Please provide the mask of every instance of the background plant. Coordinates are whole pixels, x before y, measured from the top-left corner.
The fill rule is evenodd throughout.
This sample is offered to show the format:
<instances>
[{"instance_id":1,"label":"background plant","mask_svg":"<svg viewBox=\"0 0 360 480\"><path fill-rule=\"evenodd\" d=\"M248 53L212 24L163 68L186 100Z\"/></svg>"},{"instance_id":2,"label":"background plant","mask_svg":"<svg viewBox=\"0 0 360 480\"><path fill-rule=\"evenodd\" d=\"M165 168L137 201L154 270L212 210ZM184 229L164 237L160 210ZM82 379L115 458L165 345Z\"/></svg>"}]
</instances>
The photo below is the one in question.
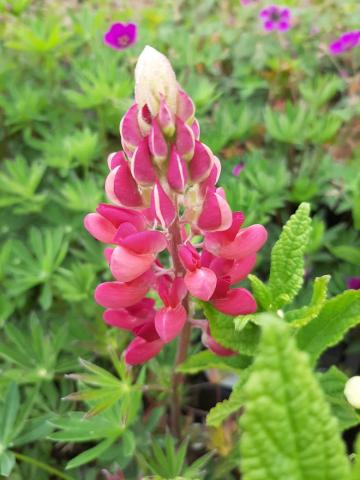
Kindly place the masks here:
<instances>
[{"instance_id":1,"label":"background plant","mask_svg":"<svg viewBox=\"0 0 360 480\"><path fill-rule=\"evenodd\" d=\"M358 28L359 6L355 0L287 1L281 2L291 7L295 26L284 35L264 34L257 13L267 2L260 1L246 7L235 1L142 2L137 5L92 1L83 3L16 0L0 3L1 14L0 187L0 292L2 425L0 471L11 478L44 480L52 477L95 479L104 468L112 472L124 470L127 478L137 478L138 474L186 476L193 463L210 451L214 457L206 457L195 475L206 478L235 478L242 457L246 476L253 438L264 433L251 429L253 411L257 411L255 379L266 388L265 351L274 361L267 368L276 376L277 388L267 401L274 404L283 388L295 393L306 384L314 394L314 402L323 407L324 394L345 433L349 451L356 451L353 443L358 415L344 400L342 392L347 376L359 373L359 330L346 331L358 323L356 314L346 315L354 293L344 292L348 278L359 275L359 165L359 89L358 84L359 48L337 57L328 56L327 45L345 31ZM129 340L124 333L105 327L91 294L100 278L108 280L100 246L83 232L82 217L101 200L102 182L107 170L105 157L119 148L117 125L132 98L132 72L137 56L148 42L170 57L184 89L194 98L204 140L222 160L222 182L232 208L245 211L248 224L264 222L271 236L261 255L251 284L265 315L271 315L272 329L263 328L264 317L237 319L237 332L254 332L260 350L246 389L235 387L228 403L236 413L245 401L253 405L240 423L249 431L239 454L237 416L228 417L217 408L223 423L204 419L210 406L200 401L203 382L207 392L219 392L218 378L200 373L212 367L226 373L242 371L249 366L249 355L237 355L235 364L198 351L200 343L194 338L190 357L182 370L192 374L182 393L187 438L186 459L179 466L169 462L168 471L160 471L149 449L178 451L179 446L164 438L164 420L169 404L169 374L175 357L172 348L164 351L143 370L127 375L116 359ZM274 265L269 253L289 217L303 201L312 203L311 230L297 255L305 282L289 292L277 291L283 269ZM136 21L139 29L138 43L118 53L103 45L102 36L112 21ZM321 344L313 332L318 322L326 321L330 310L338 311L340 329ZM298 349L308 351L322 389L320 393ZM300 361L306 372L284 386L281 382ZM286 352L288 357L281 379L275 364ZM304 401L298 409L304 416L312 412L310 402ZM240 161L246 166L236 178L231 171ZM284 312L286 325L273 318L280 307ZM288 330L296 332L298 347L293 346ZM101 411L84 422L83 415L96 409ZM129 391L125 403L117 397L124 389ZM271 455L271 448L264 442L264 456ZM324 406L324 423L328 423L330 414ZM103 370L89 373L91 363ZM75 458L69 473L64 467ZM88 421L95 432L89 436ZM252 343L244 342L249 353Z\"/></svg>"}]
</instances>

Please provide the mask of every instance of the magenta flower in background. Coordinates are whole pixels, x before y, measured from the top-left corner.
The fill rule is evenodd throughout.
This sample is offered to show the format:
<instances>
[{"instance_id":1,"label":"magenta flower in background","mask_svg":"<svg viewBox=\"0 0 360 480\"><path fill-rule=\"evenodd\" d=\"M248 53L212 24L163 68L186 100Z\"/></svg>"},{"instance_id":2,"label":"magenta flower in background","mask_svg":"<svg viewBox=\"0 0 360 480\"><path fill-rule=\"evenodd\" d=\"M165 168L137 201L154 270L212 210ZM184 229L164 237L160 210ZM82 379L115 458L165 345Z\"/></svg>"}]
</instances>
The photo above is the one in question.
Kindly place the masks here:
<instances>
[{"instance_id":1,"label":"magenta flower in background","mask_svg":"<svg viewBox=\"0 0 360 480\"><path fill-rule=\"evenodd\" d=\"M291 26L291 16L289 8L284 8L273 5L265 8L260 12L260 16L263 22L263 28L267 31L275 31L273 30L282 31L287 31Z\"/></svg>"},{"instance_id":2,"label":"magenta flower in background","mask_svg":"<svg viewBox=\"0 0 360 480\"><path fill-rule=\"evenodd\" d=\"M116 50L122 50L127 48L136 42L137 36L137 28L136 24L132 23L127 24L119 23L113 23L110 28L105 34L103 38L105 44L112 48Z\"/></svg>"},{"instance_id":3,"label":"magenta flower in background","mask_svg":"<svg viewBox=\"0 0 360 480\"><path fill-rule=\"evenodd\" d=\"M359 45L360 45L360 29L355 31L347 32L343 34L336 40L329 45L329 50L330 54L334 55L338 55L350 50Z\"/></svg>"},{"instance_id":4,"label":"magenta flower in background","mask_svg":"<svg viewBox=\"0 0 360 480\"><path fill-rule=\"evenodd\" d=\"M245 6L251 4L255 3L259 0L240 0L240 3Z\"/></svg>"},{"instance_id":5,"label":"magenta flower in background","mask_svg":"<svg viewBox=\"0 0 360 480\"><path fill-rule=\"evenodd\" d=\"M360 277L350 277L347 282L347 288L350 289L356 290L360 290Z\"/></svg>"},{"instance_id":6,"label":"magenta flower in background","mask_svg":"<svg viewBox=\"0 0 360 480\"><path fill-rule=\"evenodd\" d=\"M239 175L244 168L245 167L244 163L240 162L234 166L232 170L232 174L235 176L239 176Z\"/></svg>"}]
</instances>

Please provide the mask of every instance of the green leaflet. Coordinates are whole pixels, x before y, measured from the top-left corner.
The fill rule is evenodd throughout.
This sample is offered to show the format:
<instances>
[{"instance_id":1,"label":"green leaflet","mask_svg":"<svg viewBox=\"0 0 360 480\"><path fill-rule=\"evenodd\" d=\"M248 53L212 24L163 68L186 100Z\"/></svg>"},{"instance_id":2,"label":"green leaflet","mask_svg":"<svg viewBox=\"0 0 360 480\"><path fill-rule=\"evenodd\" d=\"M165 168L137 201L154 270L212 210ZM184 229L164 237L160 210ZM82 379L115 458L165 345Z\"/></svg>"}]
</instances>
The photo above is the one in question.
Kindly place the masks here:
<instances>
[{"instance_id":1,"label":"green leaflet","mask_svg":"<svg viewBox=\"0 0 360 480\"><path fill-rule=\"evenodd\" d=\"M341 430L345 430L354 426L360 423L360 416L352 406L347 401L344 395L344 388L348 378L344 373L340 371L337 367L333 366L327 371L318 375L319 382L331 407L333 415L338 419L339 425Z\"/></svg>"},{"instance_id":2,"label":"green leaflet","mask_svg":"<svg viewBox=\"0 0 360 480\"><path fill-rule=\"evenodd\" d=\"M255 275L249 274L248 278L251 284L252 290L253 293L258 305L260 305L266 311L271 302L271 297L270 292L268 286L264 283L257 277Z\"/></svg>"},{"instance_id":3,"label":"green leaflet","mask_svg":"<svg viewBox=\"0 0 360 480\"><path fill-rule=\"evenodd\" d=\"M285 323L271 321L264 326L257 357L253 365L250 377L244 388L245 402L245 412L240 421L240 425L244 432L240 443L242 464L243 480L350 480L350 465L345 454L345 449L338 432L338 423L331 415L329 406L325 400L322 392L310 369L309 360L306 354L297 350L289 328Z\"/></svg>"},{"instance_id":4,"label":"green leaflet","mask_svg":"<svg viewBox=\"0 0 360 480\"><path fill-rule=\"evenodd\" d=\"M310 304L301 308L291 311L287 312L285 316L285 320L290 323L291 327L299 328L305 326L319 314L326 300L327 288L330 278L329 274L321 277L315 278L313 287L313 291L312 298Z\"/></svg>"},{"instance_id":5,"label":"green leaflet","mask_svg":"<svg viewBox=\"0 0 360 480\"><path fill-rule=\"evenodd\" d=\"M360 435L358 435L356 442L356 456L355 463L353 467L352 474L352 480L359 480L360 476Z\"/></svg>"},{"instance_id":6,"label":"green leaflet","mask_svg":"<svg viewBox=\"0 0 360 480\"><path fill-rule=\"evenodd\" d=\"M271 265L270 276L268 286L270 290L272 300L271 309L275 311L290 303L295 297L299 291L303 283L304 269L304 253L308 242L311 229L310 206L308 203L302 203L284 226L279 239L273 247L271 257Z\"/></svg>"},{"instance_id":7,"label":"green leaflet","mask_svg":"<svg viewBox=\"0 0 360 480\"><path fill-rule=\"evenodd\" d=\"M220 426L223 421L232 414L240 409L244 402L244 386L250 375L250 371L246 369L242 374L239 380L233 388L232 392L229 398L223 401L218 403L210 410L208 416L207 414L206 422L208 426L216 427Z\"/></svg>"},{"instance_id":8,"label":"green leaflet","mask_svg":"<svg viewBox=\"0 0 360 480\"><path fill-rule=\"evenodd\" d=\"M252 355L255 353L259 339L260 333L259 327L253 323L248 323L248 325L240 331L235 330L234 318L219 312L209 304L202 302L203 310L207 319L209 320L211 334L219 344L227 348L231 349L244 355Z\"/></svg>"},{"instance_id":9,"label":"green leaflet","mask_svg":"<svg viewBox=\"0 0 360 480\"><path fill-rule=\"evenodd\" d=\"M217 368L221 370L233 372L237 372L241 371L249 366L251 362L251 357L239 355L228 357L221 357L208 350L206 350L190 356L177 368L178 372L189 374L194 374L212 368Z\"/></svg>"},{"instance_id":10,"label":"green leaflet","mask_svg":"<svg viewBox=\"0 0 360 480\"><path fill-rule=\"evenodd\" d=\"M319 356L329 347L334 345L340 341L348 330L360 323L360 291L349 290L329 300L327 300L319 315L307 325L299 330L297 337L299 347L309 353L312 361L315 363Z\"/></svg>"}]
</instances>

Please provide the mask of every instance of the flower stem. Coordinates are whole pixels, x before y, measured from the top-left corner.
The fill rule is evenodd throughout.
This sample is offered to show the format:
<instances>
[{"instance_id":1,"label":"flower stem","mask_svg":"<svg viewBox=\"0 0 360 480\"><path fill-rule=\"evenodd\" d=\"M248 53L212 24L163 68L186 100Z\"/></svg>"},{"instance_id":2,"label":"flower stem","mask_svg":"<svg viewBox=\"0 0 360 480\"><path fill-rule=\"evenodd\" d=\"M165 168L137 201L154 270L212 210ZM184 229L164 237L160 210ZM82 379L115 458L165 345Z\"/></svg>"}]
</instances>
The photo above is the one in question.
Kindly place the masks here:
<instances>
[{"instance_id":1,"label":"flower stem","mask_svg":"<svg viewBox=\"0 0 360 480\"><path fill-rule=\"evenodd\" d=\"M60 471L55 468L48 465L40 461L30 457L26 455L21 454L17 452L13 452L16 458L19 460L24 462L35 466L38 468L43 470L64 480L74 480L74 478L64 474Z\"/></svg>"},{"instance_id":2,"label":"flower stem","mask_svg":"<svg viewBox=\"0 0 360 480\"><path fill-rule=\"evenodd\" d=\"M189 307L188 296L186 296L182 303L188 313L188 318L180 336L175 360L173 368L171 386L172 384L172 393L170 418L171 432L180 439L181 433L180 421L181 409L180 386L184 381L184 375L180 373L176 372L177 367L186 359L191 333L191 324L189 321ZM175 220L169 229L170 240L169 241L169 249L172 259L175 276L180 276L184 275L184 270L178 254L178 246L182 244L180 226L178 220Z\"/></svg>"}]
</instances>

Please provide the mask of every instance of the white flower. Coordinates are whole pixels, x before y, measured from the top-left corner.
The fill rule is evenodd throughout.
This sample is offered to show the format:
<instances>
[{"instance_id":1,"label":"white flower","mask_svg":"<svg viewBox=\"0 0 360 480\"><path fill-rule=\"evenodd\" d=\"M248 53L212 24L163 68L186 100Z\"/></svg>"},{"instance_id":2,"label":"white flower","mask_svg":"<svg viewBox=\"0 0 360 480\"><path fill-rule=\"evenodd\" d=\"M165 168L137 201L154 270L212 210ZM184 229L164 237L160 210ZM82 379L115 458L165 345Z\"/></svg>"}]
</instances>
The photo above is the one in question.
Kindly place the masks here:
<instances>
[{"instance_id":1,"label":"white flower","mask_svg":"<svg viewBox=\"0 0 360 480\"><path fill-rule=\"evenodd\" d=\"M135 70L135 99L137 104L141 107L146 103L153 117L159 113L160 96L163 95L171 111L175 113L177 104L178 86L175 74L169 61L166 56L150 46L146 46L139 57Z\"/></svg>"},{"instance_id":2,"label":"white flower","mask_svg":"<svg viewBox=\"0 0 360 480\"><path fill-rule=\"evenodd\" d=\"M360 376L354 376L349 379L345 385L344 392L344 394L348 402L355 408L360 409Z\"/></svg>"}]
</instances>

